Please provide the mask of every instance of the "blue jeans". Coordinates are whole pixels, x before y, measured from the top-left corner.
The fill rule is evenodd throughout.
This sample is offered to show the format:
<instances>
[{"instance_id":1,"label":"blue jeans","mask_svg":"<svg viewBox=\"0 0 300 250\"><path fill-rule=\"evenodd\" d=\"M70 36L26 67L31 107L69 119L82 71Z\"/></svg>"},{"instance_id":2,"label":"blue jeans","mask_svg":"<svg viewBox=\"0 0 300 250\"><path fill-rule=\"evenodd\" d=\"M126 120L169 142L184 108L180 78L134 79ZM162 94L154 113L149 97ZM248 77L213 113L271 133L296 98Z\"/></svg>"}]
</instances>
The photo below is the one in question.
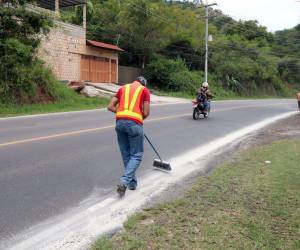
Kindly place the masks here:
<instances>
[{"instance_id":1,"label":"blue jeans","mask_svg":"<svg viewBox=\"0 0 300 250\"><path fill-rule=\"evenodd\" d=\"M206 100L203 102L203 107L205 112L206 111L207 112L210 108L210 101Z\"/></svg>"},{"instance_id":2,"label":"blue jeans","mask_svg":"<svg viewBox=\"0 0 300 250\"><path fill-rule=\"evenodd\" d=\"M125 120L117 120L115 129L117 134L118 142L120 150L124 165L124 171L123 175L120 180L122 184L131 188L135 188L137 185L137 181L135 173L140 164L142 160L144 148L143 147L144 134L143 131L143 126L138 124L133 121L123 119Z\"/></svg>"}]
</instances>

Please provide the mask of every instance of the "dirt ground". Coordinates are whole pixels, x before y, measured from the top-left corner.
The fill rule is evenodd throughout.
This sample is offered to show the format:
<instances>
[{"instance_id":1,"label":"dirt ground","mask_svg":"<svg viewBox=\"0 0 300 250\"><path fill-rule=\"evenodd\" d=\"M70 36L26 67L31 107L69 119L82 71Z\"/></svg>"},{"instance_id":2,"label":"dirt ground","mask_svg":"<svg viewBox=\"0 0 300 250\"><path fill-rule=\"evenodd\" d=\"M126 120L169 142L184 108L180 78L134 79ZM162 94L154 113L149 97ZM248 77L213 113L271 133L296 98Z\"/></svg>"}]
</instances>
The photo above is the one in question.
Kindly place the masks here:
<instances>
[{"instance_id":1,"label":"dirt ground","mask_svg":"<svg viewBox=\"0 0 300 250\"><path fill-rule=\"evenodd\" d=\"M300 139L300 111L299 113L289 118L270 125L261 130L260 130L253 134L248 137L244 142L239 144L239 150L245 150L251 147L270 143L277 140L292 139Z\"/></svg>"},{"instance_id":2,"label":"dirt ground","mask_svg":"<svg viewBox=\"0 0 300 250\"><path fill-rule=\"evenodd\" d=\"M299 113L286 119L282 120L270 125L247 136L243 138L238 142L234 143L225 151L219 154L214 156L212 159L205 163L205 171L199 171L199 172L187 177L179 183L171 186L166 190L158 197L148 203L145 207L151 206L154 204L160 203L172 200L183 196L187 190L191 188L196 179L200 176L209 175L213 169L224 161L233 159L234 155L250 149L257 146L267 144L277 140L294 139L300 139L300 111Z\"/></svg>"}]
</instances>

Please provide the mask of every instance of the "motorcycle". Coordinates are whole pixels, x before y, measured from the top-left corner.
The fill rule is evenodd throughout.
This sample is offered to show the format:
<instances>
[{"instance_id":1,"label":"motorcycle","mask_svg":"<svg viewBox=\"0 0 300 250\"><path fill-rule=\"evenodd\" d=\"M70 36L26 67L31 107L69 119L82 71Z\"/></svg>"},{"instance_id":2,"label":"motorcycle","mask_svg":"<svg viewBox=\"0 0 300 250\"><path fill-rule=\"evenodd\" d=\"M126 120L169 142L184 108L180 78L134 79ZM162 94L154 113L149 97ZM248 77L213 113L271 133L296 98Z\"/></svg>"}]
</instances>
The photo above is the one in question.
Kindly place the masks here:
<instances>
[{"instance_id":1,"label":"motorcycle","mask_svg":"<svg viewBox=\"0 0 300 250\"><path fill-rule=\"evenodd\" d=\"M192 101L193 105L193 118L194 120L198 120L200 117L200 115L203 115L204 118L206 118L208 117L210 112L210 108L206 111L208 112L204 112L204 106L205 96L201 95L196 98L198 99Z\"/></svg>"}]
</instances>

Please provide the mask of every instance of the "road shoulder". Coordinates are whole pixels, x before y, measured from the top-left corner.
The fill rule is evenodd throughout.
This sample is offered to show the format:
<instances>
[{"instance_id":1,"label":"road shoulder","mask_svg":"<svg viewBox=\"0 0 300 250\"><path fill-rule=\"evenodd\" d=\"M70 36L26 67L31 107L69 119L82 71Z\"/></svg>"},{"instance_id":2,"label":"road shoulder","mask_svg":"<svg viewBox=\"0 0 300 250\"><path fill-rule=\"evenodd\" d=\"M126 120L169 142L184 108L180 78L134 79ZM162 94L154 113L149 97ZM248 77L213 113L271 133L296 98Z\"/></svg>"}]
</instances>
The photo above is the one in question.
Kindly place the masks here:
<instances>
[{"instance_id":1,"label":"road shoulder","mask_svg":"<svg viewBox=\"0 0 300 250\"><path fill-rule=\"evenodd\" d=\"M292 213L298 213L291 207L282 207L279 201L276 212L280 214L275 219L281 227L273 231L274 224L269 221L275 218L266 214L263 218L256 217L251 215L251 208L256 213L262 213L271 208L262 202L258 198L269 199L264 193L249 193L249 200L256 195L259 204L255 206L255 198L246 206L247 212L245 217L244 205L237 208L243 209L243 216L238 216L241 212L223 208L223 203L230 207L233 203L227 203L226 199L233 202L233 198L239 190L236 185L226 184L230 192L222 192L222 183L209 182L211 178L218 182L221 178L215 179L215 172L222 177L226 176L237 181L242 190L249 192L241 183L238 179L234 178L235 173L227 174L231 171L229 166L237 167L236 163L241 163L239 155L244 155L244 162L246 166L248 151L256 152L250 156L256 161L248 160L251 168L257 167L254 172L249 173L254 181L257 174L261 179L272 165L272 160L266 156L275 157L268 149L272 145L288 159L293 159L294 154L293 147L299 146L300 132L300 113L266 127L241 139L226 151L219 155L215 155L206 165L205 170L187 178L179 184L171 186L159 198L149 203L143 211L131 217L124 225L125 229L122 233L114 235L111 241L102 239L95 250L103 247L115 249L116 244L125 248L132 247L141 248L151 245L153 249L177 247L186 247L187 245L196 247L204 239L198 238L204 228L206 247L221 247L224 242L224 234L232 238L237 242L245 236L248 240L246 245L236 245L236 247L250 247L253 242L263 245L267 244L271 247L280 247L285 242L291 247L299 246L297 228L290 232L287 227L293 228L293 225L280 222L293 219ZM206 210L197 202L198 210L191 206L191 201L196 200L195 190L199 193L202 203L210 204L205 193L209 192L218 193L210 203L215 203L214 199L225 199L219 202L215 213L228 217L229 222L221 220L212 215L205 212L210 210L209 205ZM239 228L235 231L241 238L236 238L230 232L236 230L223 226L236 218L240 218L247 225L241 228L239 224L233 224ZM227 160L227 165L221 164L222 168L213 171L214 167ZM189 216L196 219L198 226L191 226L194 220L188 220ZM257 218L268 221L264 224L258 224ZM235 169L236 173L243 179L245 172L239 172ZM282 183L281 189L288 190L286 183ZM266 231L265 241L260 238ZM294 166L292 161L290 168L295 172ZM291 197L291 204L295 205L295 200ZM283 168L278 168L282 173L286 174ZM223 222L222 227L213 226ZM173 230L171 225L181 227ZM284 236L278 238L277 232ZM203 220L198 221L196 217L201 217ZM249 221L247 215L254 220ZM191 211L190 216L185 211ZM223 243L218 239L222 237ZM283 150L288 150L285 155ZM200 216L197 211L202 211ZM291 236L285 239L285 235ZM289 179L294 176L288 175ZM191 193L194 198L190 199ZM191 230L188 234L186 230ZM245 178L244 182L248 183ZM182 234L186 239L182 238ZM294 157L299 157L299 154Z\"/></svg>"}]
</instances>

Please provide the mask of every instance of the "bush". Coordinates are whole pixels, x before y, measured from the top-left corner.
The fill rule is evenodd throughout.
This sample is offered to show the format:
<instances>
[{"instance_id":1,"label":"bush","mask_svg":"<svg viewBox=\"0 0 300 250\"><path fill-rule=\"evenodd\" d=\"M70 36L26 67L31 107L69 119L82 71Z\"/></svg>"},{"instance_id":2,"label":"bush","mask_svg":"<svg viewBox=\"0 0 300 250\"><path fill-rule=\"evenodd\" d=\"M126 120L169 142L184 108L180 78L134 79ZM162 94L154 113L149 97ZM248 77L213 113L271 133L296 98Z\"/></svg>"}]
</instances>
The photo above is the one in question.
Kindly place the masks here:
<instances>
[{"instance_id":1,"label":"bush","mask_svg":"<svg viewBox=\"0 0 300 250\"><path fill-rule=\"evenodd\" d=\"M43 103L47 102L51 102L57 99L60 95L57 89L58 83L51 71L44 67L43 63L36 57L36 50L40 42L41 34L46 34L52 25L52 21L39 14L27 11L20 3L22 1L15 1L11 3L15 7L7 7L8 5L0 5L0 22L1 26L0 33L0 103L5 104Z\"/></svg>"},{"instance_id":2,"label":"bush","mask_svg":"<svg viewBox=\"0 0 300 250\"><path fill-rule=\"evenodd\" d=\"M186 70L187 71L177 72L176 72L170 76L170 85L173 86L178 86L182 87L178 90L187 92L191 94L194 94L195 92L199 87L202 81L201 74L200 76L199 72L193 72ZM172 88L175 89L175 88L176 87Z\"/></svg>"},{"instance_id":3,"label":"bush","mask_svg":"<svg viewBox=\"0 0 300 250\"><path fill-rule=\"evenodd\" d=\"M162 57L155 57L151 62L146 68L145 75L149 81L150 85L156 89L165 91L178 92L183 92L189 95L195 95L196 90L200 87L204 79L204 73L201 71L189 71L184 62L180 59L173 60ZM216 97L225 97L229 98L237 95L232 91L223 89L221 84L218 80L217 76L211 74L207 76L211 91L212 91Z\"/></svg>"},{"instance_id":4,"label":"bush","mask_svg":"<svg viewBox=\"0 0 300 250\"><path fill-rule=\"evenodd\" d=\"M273 81L273 85L276 92L279 96L290 96L289 90L287 85L285 84L284 83L282 80L278 79L274 79Z\"/></svg>"},{"instance_id":5,"label":"bush","mask_svg":"<svg viewBox=\"0 0 300 250\"><path fill-rule=\"evenodd\" d=\"M58 83L51 71L44 67L43 63L32 55L33 53L33 48L29 45L22 44L18 39L10 38L0 44L0 50L4 51L2 58L3 62L0 66L0 103L14 103L18 104L27 103L31 103L48 102L53 101L58 97L58 93L56 93L56 87Z\"/></svg>"},{"instance_id":6,"label":"bush","mask_svg":"<svg viewBox=\"0 0 300 250\"><path fill-rule=\"evenodd\" d=\"M145 70L145 75L149 82L152 87L157 88L162 90L173 91L185 91L194 93L198 86L201 81L201 75L198 73L189 71L183 60L179 58L174 60L170 59L160 56L153 59L147 66Z\"/></svg>"}]
</instances>

